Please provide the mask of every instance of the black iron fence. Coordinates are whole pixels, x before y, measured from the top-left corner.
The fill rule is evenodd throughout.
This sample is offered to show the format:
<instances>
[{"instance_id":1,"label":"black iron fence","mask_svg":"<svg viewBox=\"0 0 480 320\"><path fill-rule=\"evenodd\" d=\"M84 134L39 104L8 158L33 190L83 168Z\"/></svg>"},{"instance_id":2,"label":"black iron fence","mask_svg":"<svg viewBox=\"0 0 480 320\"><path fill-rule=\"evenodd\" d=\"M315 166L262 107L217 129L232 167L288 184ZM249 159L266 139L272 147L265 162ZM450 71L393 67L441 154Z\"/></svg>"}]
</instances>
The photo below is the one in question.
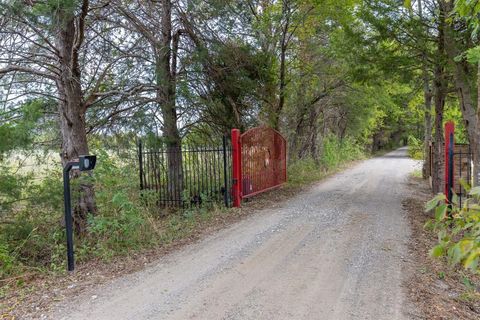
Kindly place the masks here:
<instances>
[{"instance_id":1,"label":"black iron fence","mask_svg":"<svg viewBox=\"0 0 480 320\"><path fill-rule=\"evenodd\" d=\"M472 153L469 144L456 144L453 154L453 161L450 161L453 163L454 179L454 190L455 194L459 197L459 203L461 207L462 201L466 199L468 195L463 185L460 181L461 180L471 186L472 184Z\"/></svg>"},{"instance_id":2,"label":"black iron fence","mask_svg":"<svg viewBox=\"0 0 480 320\"><path fill-rule=\"evenodd\" d=\"M228 138L224 136L222 145L206 146L184 145L178 148L169 148L164 144L150 145L141 141L138 144L138 152L140 183L141 190L149 190L157 195L157 204L162 207L169 207L186 208L213 202L223 203L227 207L231 205L232 161L231 143Z\"/></svg>"}]
</instances>

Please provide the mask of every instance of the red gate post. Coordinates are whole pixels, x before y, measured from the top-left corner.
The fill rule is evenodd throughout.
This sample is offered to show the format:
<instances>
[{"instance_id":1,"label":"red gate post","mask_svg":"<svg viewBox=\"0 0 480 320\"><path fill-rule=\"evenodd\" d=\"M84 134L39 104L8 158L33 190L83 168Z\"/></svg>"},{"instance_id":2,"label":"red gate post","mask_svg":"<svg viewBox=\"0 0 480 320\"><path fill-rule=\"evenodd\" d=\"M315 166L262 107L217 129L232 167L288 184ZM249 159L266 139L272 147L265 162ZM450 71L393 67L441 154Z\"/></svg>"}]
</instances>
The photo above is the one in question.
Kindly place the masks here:
<instances>
[{"instance_id":1,"label":"red gate post","mask_svg":"<svg viewBox=\"0 0 480 320\"><path fill-rule=\"evenodd\" d=\"M237 208L241 207L241 201L242 193L241 195L242 183L241 171L242 159L242 155L240 133L240 129L231 129L232 153L232 170L233 184L232 188L233 200L233 207Z\"/></svg>"},{"instance_id":2,"label":"red gate post","mask_svg":"<svg viewBox=\"0 0 480 320\"><path fill-rule=\"evenodd\" d=\"M445 178L444 185L445 187L444 192L448 202L452 201L451 200L451 188L453 188L454 174L453 170L454 166L453 163L450 163L450 153L453 154L454 150L454 124L451 120L445 124L445 167L444 165L445 171ZM453 162L453 156L452 159Z\"/></svg>"}]
</instances>

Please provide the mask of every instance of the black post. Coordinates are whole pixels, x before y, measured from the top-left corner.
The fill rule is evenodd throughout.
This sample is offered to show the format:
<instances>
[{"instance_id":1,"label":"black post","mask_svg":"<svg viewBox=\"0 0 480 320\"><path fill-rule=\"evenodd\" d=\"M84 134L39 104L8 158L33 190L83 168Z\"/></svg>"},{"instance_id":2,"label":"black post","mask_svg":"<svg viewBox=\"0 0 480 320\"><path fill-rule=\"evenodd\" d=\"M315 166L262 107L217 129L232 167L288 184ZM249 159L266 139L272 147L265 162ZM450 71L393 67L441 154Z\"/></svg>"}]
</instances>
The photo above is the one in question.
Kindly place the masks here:
<instances>
[{"instance_id":1,"label":"black post","mask_svg":"<svg viewBox=\"0 0 480 320\"><path fill-rule=\"evenodd\" d=\"M450 140L449 145L450 143L449 150L449 164L448 169L449 173L448 178L448 202L450 205L453 197L453 184L454 164L454 156L453 147L454 149L453 142L453 132L450 136Z\"/></svg>"},{"instance_id":2,"label":"black post","mask_svg":"<svg viewBox=\"0 0 480 320\"><path fill-rule=\"evenodd\" d=\"M142 142L143 141L139 140L138 145L138 156L140 172L139 174L140 176L140 190L142 190L144 189L143 176L143 153Z\"/></svg>"},{"instance_id":3,"label":"black post","mask_svg":"<svg viewBox=\"0 0 480 320\"><path fill-rule=\"evenodd\" d=\"M65 167L63 171L64 187L64 194L65 216L66 229L67 247L67 251L68 271L74 271L74 262L73 239L73 225L71 208L70 189L70 171L75 163L69 162Z\"/></svg>"},{"instance_id":4,"label":"black post","mask_svg":"<svg viewBox=\"0 0 480 320\"><path fill-rule=\"evenodd\" d=\"M78 160L67 163L63 169L64 189L65 222L66 226L67 250L68 271L74 271L74 261L73 238L73 225L71 207L70 182L70 170L75 169L82 171L88 171L93 170L96 164L96 155L80 155Z\"/></svg>"},{"instance_id":5,"label":"black post","mask_svg":"<svg viewBox=\"0 0 480 320\"><path fill-rule=\"evenodd\" d=\"M227 166L227 149L226 136L223 136L223 155L224 183L224 201L225 205L228 209L229 206L228 195L229 190L228 189L228 185Z\"/></svg>"}]
</instances>

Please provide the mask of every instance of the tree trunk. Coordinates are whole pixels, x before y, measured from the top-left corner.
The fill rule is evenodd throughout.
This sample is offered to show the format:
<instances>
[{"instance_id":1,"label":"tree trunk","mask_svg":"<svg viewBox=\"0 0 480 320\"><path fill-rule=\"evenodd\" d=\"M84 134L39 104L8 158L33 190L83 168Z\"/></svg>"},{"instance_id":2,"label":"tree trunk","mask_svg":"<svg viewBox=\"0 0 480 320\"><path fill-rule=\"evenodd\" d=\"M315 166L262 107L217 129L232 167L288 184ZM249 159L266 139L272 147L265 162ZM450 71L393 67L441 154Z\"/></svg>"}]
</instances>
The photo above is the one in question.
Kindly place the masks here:
<instances>
[{"instance_id":1,"label":"tree trunk","mask_svg":"<svg viewBox=\"0 0 480 320\"><path fill-rule=\"evenodd\" d=\"M305 149L309 149L310 153L310 156L314 159L317 164L319 163L318 142L317 144L318 132L318 122L319 112L320 106L311 105L310 109L310 113L308 127L308 137L303 148Z\"/></svg>"},{"instance_id":2,"label":"tree trunk","mask_svg":"<svg viewBox=\"0 0 480 320\"><path fill-rule=\"evenodd\" d=\"M84 30L78 30L74 15L60 9L58 12L59 25L56 42L60 57L58 63L59 68L61 72L56 84L60 97L58 107L61 134L62 138L62 152L61 157L63 165L77 158L81 155L87 155L89 152L86 131L85 107L81 85L81 74L78 62L78 50L81 43L80 37L84 37L78 33ZM76 231L80 234L84 233L86 229L87 214L96 212L95 196L93 184L89 182L80 182L78 189L73 192L77 197L77 201L74 202L73 215ZM72 171L72 178L78 178L80 173Z\"/></svg>"},{"instance_id":3,"label":"tree trunk","mask_svg":"<svg viewBox=\"0 0 480 320\"><path fill-rule=\"evenodd\" d=\"M282 6L282 18L285 19L284 25L282 27L282 31L280 43L280 64L279 87L279 100L277 105L274 111L271 115L271 122L273 129L279 130L281 114L284 108L286 95L286 54L287 52L289 39L290 17L291 11L290 13L289 1L283 1Z\"/></svg>"},{"instance_id":4,"label":"tree trunk","mask_svg":"<svg viewBox=\"0 0 480 320\"><path fill-rule=\"evenodd\" d=\"M291 155L295 155L299 160L302 156L301 146L305 137L305 131L307 124L307 116L308 108L312 106L307 103L306 98L306 90L307 86L305 83L306 77L301 77L301 84L299 88L296 96L296 100L298 104L295 110L295 118L294 122L295 130L290 140L291 142L289 150Z\"/></svg>"},{"instance_id":5,"label":"tree trunk","mask_svg":"<svg viewBox=\"0 0 480 320\"><path fill-rule=\"evenodd\" d=\"M466 49L462 41L457 40L458 36L453 28L449 24L446 34L446 49L449 59L455 66L454 72L456 87L460 101L462 115L467 132L473 158L473 185L476 186L480 185L480 123L479 104L475 101L474 92L474 86L478 83L474 83L475 75L478 71L472 68L468 62L463 58L459 60L458 58ZM445 1L446 13L450 13L453 9L453 4ZM480 89L477 84L477 89L480 94Z\"/></svg>"},{"instance_id":6,"label":"tree trunk","mask_svg":"<svg viewBox=\"0 0 480 320\"><path fill-rule=\"evenodd\" d=\"M443 188L443 176L444 168L443 164L444 154L443 116L445 101L445 96L446 96L443 76L443 70L442 66L438 65L435 68L434 76L435 76L434 82L435 108L435 130L433 154L433 163L432 182L433 192L436 193L442 192Z\"/></svg>"},{"instance_id":7,"label":"tree trunk","mask_svg":"<svg viewBox=\"0 0 480 320\"><path fill-rule=\"evenodd\" d=\"M279 129L280 121L280 116L285 104L286 88L286 49L285 39L282 39L281 51L280 60L280 70L279 93L279 100L278 105L273 115L272 123L272 127L277 130ZM286 34L282 37L285 38Z\"/></svg>"},{"instance_id":8,"label":"tree trunk","mask_svg":"<svg viewBox=\"0 0 480 320\"><path fill-rule=\"evenodd\" d=\"M428 67L427 50L425 42L423 39L428 33L428 26L421 29L423 33L421 37L422 41L422 74L423 80L424 102L424 160L423 164L422 173L424 179L428 178L432 174L430 171L429 155L430 149L430 144L432 140L432 117L431 112L432 96L428 71ZM422 23L423 21L423 5L422 0L417 0L417 8L419 17Z\"/></svg>"},{"instance_id":9,"label":"tree trunk","mask_svg":"<svg viewBox=\"0 0 480 320\"><path fill-rule=\"evenodd\" d=\"M476 124L476 128L474 138L474 143L470 144L473 155L473 186L480 186L480 145L479 147L480 139L480 63L478 63L477 68L477 101Z\"/></svg>"},{"instance_id":10,"label":"tree trunk","mask_svg":"<svg viewBox=\"0 0 480 320\"><path fill-rule=\"evenodd\" d=\"M170 200L180 200L183 192L183 179L181 137L177 125L176 96L175 98L176 84L175 77L176 71L176 67L175 63L171 63L171 60L176 61L176 57L172 58L172 5L171 0L162 0L162 16L161 45L156 50L157 59L156 62L157 84L158 88L157 93L157 100L161 107L163 122L163 136L165 140L168 158L168 191Z\"/></svg>"},{"instance_id":11,"label":"tree trunk","mask_svg":"<svg viewBox=\"0 0 480 320\"><path fill-rule=\"evenodd\" d=\"M443 1L439 1L439 19L437 41L437 52L434 70L434 77L433 81L434 89L435 119L435 130L433 154L434 161L433 162L432 185L434 193L438 193L443 191L443 173L444 167L443 165L444 153L443 116L446 93L446 84L444 64L445 64L445 36L446 16L445 5Z\"/></svg>"},{"instance_id":12,"label":"tree trunk","mask_svg":"<svg viewBox=\"0 0 480 320\"><path fill-rule=\"evenodd\" d=\"M429 151L429 147L432 140L432 117L431 113L432 95L430 89L429 83L427 78L424 84L424 113L425 111L424 120L424 160L422 172L423 172L423 178L426 178L432 174L429 171L429 156L428 158Z\"/></svg>"}]
</instances>

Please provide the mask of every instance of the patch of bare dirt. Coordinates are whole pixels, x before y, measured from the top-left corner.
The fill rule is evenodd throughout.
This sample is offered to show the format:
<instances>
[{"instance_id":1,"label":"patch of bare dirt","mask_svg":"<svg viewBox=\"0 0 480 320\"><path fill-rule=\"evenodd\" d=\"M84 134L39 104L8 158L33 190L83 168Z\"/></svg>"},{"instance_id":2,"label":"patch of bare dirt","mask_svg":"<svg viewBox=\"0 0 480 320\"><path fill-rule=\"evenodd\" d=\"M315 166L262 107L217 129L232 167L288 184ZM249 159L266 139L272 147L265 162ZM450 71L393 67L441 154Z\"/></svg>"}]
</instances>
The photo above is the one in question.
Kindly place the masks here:
<instances>
[{"instance_id":1,"label":"patch of bare dirt","mask_svg":"<svg viewBox=\"0 0 480 320\"><path fill-rule=\"evenodd\" d=\"M433 217L424 211L425 203L433 197L427 183L423 179L411 177L409 183L411 196L403 201L403 206L407 210L412 232L411 240L409 247L413 258L411 270L407 270L410 274L406 285L411 302L417 306L423 313L422 319L480 319L480 277L468 273L460 268L449 266L444 259L434 259L429 256L429 251L436 243L436 235L431 231L424 229L425 222Z\"/></svg>"}]
</instances>

